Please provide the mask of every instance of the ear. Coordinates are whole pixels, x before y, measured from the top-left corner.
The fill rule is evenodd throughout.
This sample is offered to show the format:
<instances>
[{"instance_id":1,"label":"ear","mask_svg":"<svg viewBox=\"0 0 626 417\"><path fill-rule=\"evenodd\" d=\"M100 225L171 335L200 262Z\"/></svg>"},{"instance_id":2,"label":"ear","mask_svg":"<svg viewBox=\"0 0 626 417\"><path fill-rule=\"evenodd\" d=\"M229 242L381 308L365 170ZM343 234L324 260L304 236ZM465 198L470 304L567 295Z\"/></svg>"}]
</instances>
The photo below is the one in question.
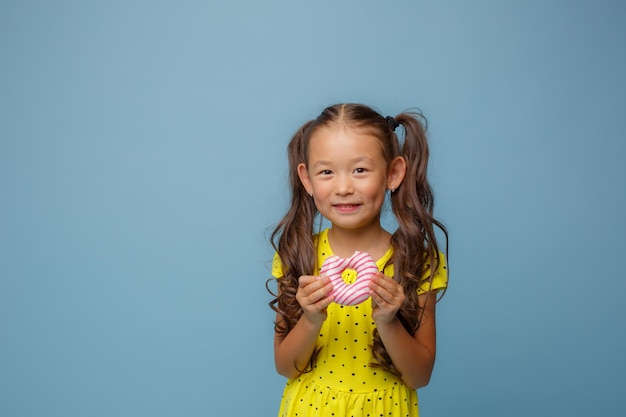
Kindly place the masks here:
<instances>
[{"instance_id":1,"label":"ear","mask_svg":"<svg viewBox=\"0 0 626 417\"><path fill-rule=\"evenodd\" d=\"M312 186L310 176L307 168L305 164L304 163L300 163L297 168L298 168L298 176L306 191L309 195L312 195Z\"/></svg>"},{"instance_id":2,"label":"ear","mask_svg":"<svg viewBox=\"0 0 626 417\"><path fill-rule=\"evenodd\" d=\"M398 188L401 184L406 174L406 160L400 156L393 159L389 167L388 173L387 188L394 190Z\"/></svg>"}]
</instances>

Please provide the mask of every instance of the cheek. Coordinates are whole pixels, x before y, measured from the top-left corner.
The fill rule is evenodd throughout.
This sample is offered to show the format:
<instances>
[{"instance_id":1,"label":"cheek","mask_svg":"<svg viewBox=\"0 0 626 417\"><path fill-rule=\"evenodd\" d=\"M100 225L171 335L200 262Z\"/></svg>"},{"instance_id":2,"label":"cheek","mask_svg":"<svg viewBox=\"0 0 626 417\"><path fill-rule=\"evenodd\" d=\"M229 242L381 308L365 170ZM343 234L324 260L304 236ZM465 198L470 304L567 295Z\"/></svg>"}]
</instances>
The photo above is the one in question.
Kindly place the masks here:
<instances>
[{"instance_id":1,"label":"cheek","mask_svg":"<svg viewBox=\"0 0 626 417\"><path fill-rule=\"evenodd\" d=\"M312 184L314 192L317 196L322 197L326 196L330 191L330 187L328 183L326 182L318 181L320 182L315 182Z\"/></svg>"},{"instance_id":2,"label":"cheek","mask_svg":"<svg viewBox=\"0 0 626 417\"><path fill-rule=\"evenodd\" d=\"M387 189L385 184L373 184L368 188L367 192L369 196L373 199L378 200L384 200L385 196L386 189Z\"/></svg>"}]
</instances>

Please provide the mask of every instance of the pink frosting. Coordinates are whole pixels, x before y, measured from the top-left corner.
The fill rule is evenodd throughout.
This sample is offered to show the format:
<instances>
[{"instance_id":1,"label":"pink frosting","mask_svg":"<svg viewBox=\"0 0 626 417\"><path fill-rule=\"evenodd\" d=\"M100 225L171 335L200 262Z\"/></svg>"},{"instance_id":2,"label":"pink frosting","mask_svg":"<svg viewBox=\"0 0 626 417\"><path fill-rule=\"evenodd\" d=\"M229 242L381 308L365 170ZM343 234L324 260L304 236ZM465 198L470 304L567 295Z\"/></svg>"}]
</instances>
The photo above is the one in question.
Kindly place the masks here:
<instances>
[{"instance_id":1,"label":"pink frosting","mask_svg":"<svg viewBox=\"0 0 626 417\"><path fill-rule=\"evenodd\" d=\"M369 283L372 277L378 272L378 268L372 257L367 253L356 251L350 258L346 259L336 256L332 256L326 259L321 269L320 274L329 277L334 288L331 294L335 297L334 301L340 304L348 306L359 304L369 298ZM356 280L352 284L348 284L342 279L342 274L345 269L354 269L357 274Z\"/></svg>"}]
</instances>

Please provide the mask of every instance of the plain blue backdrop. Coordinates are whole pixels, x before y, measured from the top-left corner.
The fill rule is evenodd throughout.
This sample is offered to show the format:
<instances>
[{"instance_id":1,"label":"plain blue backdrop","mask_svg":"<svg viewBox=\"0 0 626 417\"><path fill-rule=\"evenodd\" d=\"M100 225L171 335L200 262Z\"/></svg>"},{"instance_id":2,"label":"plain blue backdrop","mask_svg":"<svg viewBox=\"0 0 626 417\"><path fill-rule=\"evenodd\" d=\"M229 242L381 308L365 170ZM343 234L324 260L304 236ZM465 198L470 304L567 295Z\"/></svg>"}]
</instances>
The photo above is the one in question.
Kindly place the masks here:
<instances>
[{"instance_id":1,"label":"plain blue backdrop","mask_svg":"<svg viewBox=\"0 0 626 417\"><path fill-rule=\"evenodd\" d=\"M626 249L626 123L626 5L619 1L327 1L14 1L0 1L0 415L10 417L135 416L275 416L285 381L273 368L270 298L264 287L272 252L266 237L287 206L285 147L293 131L329 104L347 101L364 102L392 115L417 106L427 115L432 149L431 179L436 191L436 213L450 229L450 288L438 307L439 351L431 385L419 391L423 416L624 416L626 323L624 256Z\"/></svg>"}]
</instances>

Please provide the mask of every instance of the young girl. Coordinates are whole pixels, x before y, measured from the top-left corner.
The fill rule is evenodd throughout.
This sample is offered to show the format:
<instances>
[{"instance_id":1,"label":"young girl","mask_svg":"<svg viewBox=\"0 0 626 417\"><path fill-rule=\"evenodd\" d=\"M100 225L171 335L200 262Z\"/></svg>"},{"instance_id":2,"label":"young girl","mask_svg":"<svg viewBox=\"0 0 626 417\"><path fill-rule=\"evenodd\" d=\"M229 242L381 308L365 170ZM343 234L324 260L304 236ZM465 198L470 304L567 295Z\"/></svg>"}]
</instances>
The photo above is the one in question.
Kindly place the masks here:
<instances>
[{"instance_id":1,"label":"young girl","mask_svg":"<svg viewBox=\"0 0 626 417\"><path fill-rule=\"evenodd\" d=\"M276 251L271 274L276 278L278 291L270 305L276 313L274 350L276 371L288 378L279 411L279 416L418 416L417 389L428 384L434 366L436 346L435 317L436 294L448 285L445 261L437 243L434 227L441 229L447 238L445 227L433 217L433 194L427 178L428 146L420 115L403 113L395 117L384 117L367 106L356 104L339 104L327 108L315 119L304 124L293 137L288 147L292 197L291 206L272 234L271 241ZM369 298L361 304L349 306L335 304L329 277L319 275L322 264L328 256L350 257L355 251L366 252L375 260L379 270L369 284ZM380 219L387 192L398 224L397 230L391 234L381 226ZM332 225L323 231L315 230L318 212ZM355 271L345 270L342 277L349 284L356 279ZM402 125L405 139L401 142L394 131Z\"/></svg>"}]
</instances>

